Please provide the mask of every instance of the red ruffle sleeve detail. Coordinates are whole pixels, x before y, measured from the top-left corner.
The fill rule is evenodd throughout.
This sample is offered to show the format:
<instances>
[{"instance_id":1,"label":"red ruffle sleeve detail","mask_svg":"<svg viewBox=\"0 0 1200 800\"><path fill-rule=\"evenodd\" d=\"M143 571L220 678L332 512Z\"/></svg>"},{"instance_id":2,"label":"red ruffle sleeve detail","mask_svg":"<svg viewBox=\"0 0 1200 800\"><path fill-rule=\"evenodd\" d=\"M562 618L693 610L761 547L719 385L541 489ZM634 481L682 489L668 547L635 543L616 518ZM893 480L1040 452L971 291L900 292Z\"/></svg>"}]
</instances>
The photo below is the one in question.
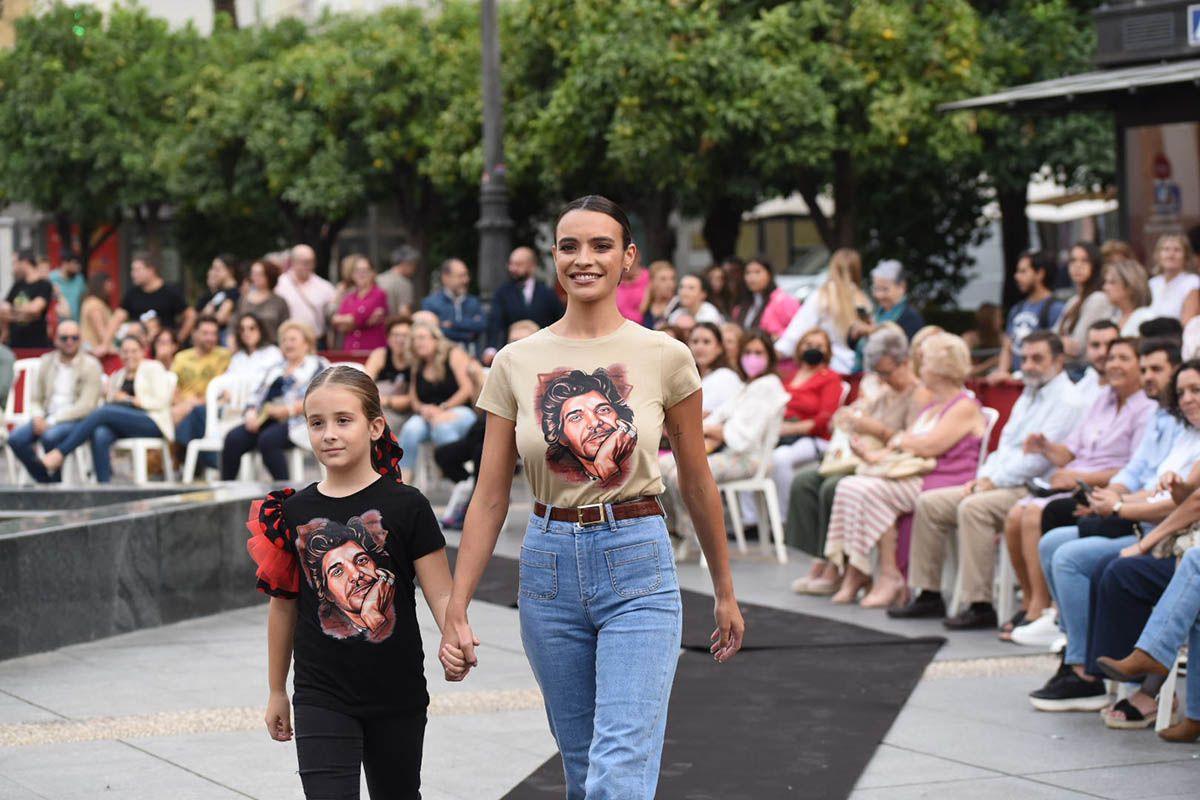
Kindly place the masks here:
<instances>
[{"instance_id":1,"label":"red ruffle sleeve detail","mask_svg":"<svg viewBox=\"0 0 1200 800\"><path fill-rule=\"evenodd\" d=\"M300 576L298 560L294 547L290 546L292 535L283 519L283 501L295 492L292 488L272 492L264 499L251 504L247 525L251 535L247 542L247 551L258 567L256 574L258 590L272 596L292 599L298 597Z\"/></svg>"}]
</instances>

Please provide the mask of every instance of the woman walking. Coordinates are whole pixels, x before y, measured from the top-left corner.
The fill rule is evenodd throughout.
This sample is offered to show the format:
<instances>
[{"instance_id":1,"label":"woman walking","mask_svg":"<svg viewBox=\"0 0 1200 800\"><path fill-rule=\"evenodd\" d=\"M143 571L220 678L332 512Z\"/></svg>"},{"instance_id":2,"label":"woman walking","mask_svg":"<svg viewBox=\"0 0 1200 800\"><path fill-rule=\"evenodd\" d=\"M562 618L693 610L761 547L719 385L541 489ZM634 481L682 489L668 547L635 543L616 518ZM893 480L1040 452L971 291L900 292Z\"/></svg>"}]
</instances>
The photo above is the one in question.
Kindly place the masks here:
<instances>
[{"instance_id":1,"label":"woman walking","mask_svg":"<svg viewBox=\"0 0 1200 800\"><path fill-rule=\"evenodd\" d=\"M720 500L705 459L699 376L689 349L667 336L625 321L617 308L615 293L623 271L630 269L638 254L625 213L605 197L587 196L567 204L556 221L554 255L559 280L569 297L565 316L553 325L499 351L477 406L488 413L482 467L465 523L440 656L448 668L455 666L454 652L462 650L469 666L475 665L475 640L466 612L506 517L516 458L520 454L536 500L521 552L520 613L523 645L543 693L549 721L563 759L568 798L654 798L666 722L666 712L681 641L681 604L671 548L658 496L663 490L656 451L665 429L679 465L679 479L708 561L716 597L713 655L722 663L740 649L744 627L732 587Z\"/></svg>"}]
</instances>

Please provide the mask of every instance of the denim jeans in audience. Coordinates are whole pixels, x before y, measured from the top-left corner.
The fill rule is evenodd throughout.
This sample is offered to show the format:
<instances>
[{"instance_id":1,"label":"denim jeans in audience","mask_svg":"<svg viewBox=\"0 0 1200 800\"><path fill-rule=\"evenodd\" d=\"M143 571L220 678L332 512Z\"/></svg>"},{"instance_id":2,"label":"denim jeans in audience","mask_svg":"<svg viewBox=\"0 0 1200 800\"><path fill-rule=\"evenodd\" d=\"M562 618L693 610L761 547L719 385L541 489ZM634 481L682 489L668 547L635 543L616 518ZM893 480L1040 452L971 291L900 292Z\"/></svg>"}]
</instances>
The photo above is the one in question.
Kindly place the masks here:
<instances>
[{"instance_id":1,"label":"denim jeans in audience","mask_svg":"<svg viewBox=\"0 0 1200 800\"><path fill-rule=\"evenodd\" d=\"M34 449L34 444L39 441L39 437L35 435L32 423L27 423L14 429L10 435L8 442L13 452L34 480L39 483L61 482L61 472L50 475L43 466ZM56 424L46 429L40 438L43 453L57 448L79 422L74 420Z\"/></svg>"},{"instance_id":2,"label":"denim jeans in audience","mask_svg":"<svg viewBox=\"0 0 1200 800\"><path fill-rule=\"evenodd\" d=\"M191 441L204 438L206 431L206 405L202 404L193 408L175 427L175 443L185 449ZM213 469L219 469L217 454L213 452L201 452L197 463L202 467Z\"/></svg>"},{"instance_id":3,"label":"denim jeans in audience","mask_svg":"<svg viewBox=\"0 0 1200 800\"><path fill-rule=\"evenodd\" d=\"M221 475L223 480L233 480L237 478L242 456L255 449L260 453L263 463L273 480L281 481L289 479L288 461L285 453L294 446L288 436L289 428L287 422L268 419L255 434L250 432L244 424L236 427L227 434L221 456Z\"/></svg>"},{"instance_id":4,"label":"denim jeans in audience","mask_svg":"<svg viewBox=\"0 0 1200 800\"><path fill-rule=\"evenodd\" d=\"M1095 536L1078 539L1078 528L1072 526L1055 529L1044 535L1039 544L1039 552L1044 574L1059 611L1059 626L1067 634L1066 664L1081 665L1086 663L1088 648L1087 638L1091 589L1091 576L1097 564L1111 560L1125 547L1137 541L1134 536L1111 539Z\"/></svg>"},{"instance_id":5,"label":"denim jeans in audience","mask_svg":"<svg viewBox=\"0 0 1200 800\"><path fill-rule=\"evenodd\" d=\"M116 440L124 438L157 438L162 436L162 432L146 412L132 406L119 403L111 403L102 406L93 411L71 430L70 434L55 448L65 456L90 438L92 450L94 472L98 483L111 482L111 447Z\"/></svg>"},{"instance_id":6,"label":"denim jeans in audience","mask_svg":"<svg viewBox=\"0 0 1200 800\"><path fill-rule=\"evenodd\" d=\"M1172 666L1183 644L1188 643L1190 654L1200 654L1200 548L1193 548L1186 552L1173 577L1157 604L1135 646L1144 651L1161 664ZM1186 718L1200 721L1200 668L1188 669Z\"/></svg>"},{"instance_id":7,"label":"denim jeans in audience","mask_svg":"<svg viewBox=\"0 0 1200 800\"><path fill-rule=\"evenodd\" d=\"M435 447L451 443L462 439L475 422L476 414L474 410L465 406L457 406L449 410L452 414L447 421L431 424L419 415L414 415L407 420L398 435L399 443L404 451L400 464L401 468L412 470L416 464L420 444L431 440Z\"/></svg>"}]
</instances>

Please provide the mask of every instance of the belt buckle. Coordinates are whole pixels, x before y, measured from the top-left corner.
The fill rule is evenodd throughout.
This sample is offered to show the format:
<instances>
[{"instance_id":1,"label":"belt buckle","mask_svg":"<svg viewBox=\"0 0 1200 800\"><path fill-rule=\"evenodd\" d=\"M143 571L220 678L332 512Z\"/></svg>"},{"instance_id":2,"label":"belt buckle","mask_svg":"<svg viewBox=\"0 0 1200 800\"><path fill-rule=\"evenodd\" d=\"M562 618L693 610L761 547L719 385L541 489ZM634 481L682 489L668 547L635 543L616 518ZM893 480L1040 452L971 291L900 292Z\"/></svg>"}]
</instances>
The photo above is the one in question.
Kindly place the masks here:
<instances>
[{"instance_id":1,"label":"belt buckle","mask_svg":"<svg viewBox=\"0 0 1200 800\"><path fill-rule=\"evenodd\" d=\"M578 523L581 527L605 523L607 522L607 510L603 502L577 507ZM599 517L597 520L590 522L584 520L584 513L589 509L598 509L599 513Z\"/></svg>"}]
</instances>

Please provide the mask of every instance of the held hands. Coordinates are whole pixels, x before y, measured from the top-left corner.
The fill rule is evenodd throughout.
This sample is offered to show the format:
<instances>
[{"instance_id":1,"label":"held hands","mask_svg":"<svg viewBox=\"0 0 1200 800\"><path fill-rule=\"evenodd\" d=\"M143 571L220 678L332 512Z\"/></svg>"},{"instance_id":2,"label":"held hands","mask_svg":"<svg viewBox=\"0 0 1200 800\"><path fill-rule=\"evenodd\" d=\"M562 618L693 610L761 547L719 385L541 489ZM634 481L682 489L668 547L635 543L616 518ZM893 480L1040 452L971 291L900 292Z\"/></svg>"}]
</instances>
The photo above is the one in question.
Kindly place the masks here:
<instances>
[{"instance_id":1,"label":"held hands","mask_svg":"<svg viewBox=\"0 0 1200 800\"><path fill-rule=\"evenodd\" d=\"M1183 487L1185 482L1182 476L1173 471L1166 471L1160 478L1157 489L1160 492L1170 492L1174 495L1175 491Z\"/></svg>"},{"instance_id":2,"label":"held hands","mask_svg":"<svg viewBox=\"0 0 1200 800\"><path fill-rule=\"evenodd\" d=\"M444 669L445 679L449 682L461 682L478 663L474 650L480 643L473 633L465 617L457 620L446 619L441 644L439 648L439 659Z\"/></svg>"},{"instance_id":3,"label":"held hands","mask_svg":"<svg viewBox=\"0 0 1200 800\"><path fill-rule=\"evenodd\" d=\"M985 477L973 480L964 485L963 490L963 496L965 497L975 493L987 492L996 488L994 484L990 479Z\"/></svg>"},{"instance_id":4,"label":"held hands","mask_svg":"<svg viewBox=\"0 0 1200 800\"><path fill-rule=\"evenodd\" d=\"M1049 440L1041 433L1033 433L1028 436L1024 443L1024 452L1032 454L1043 454L1049 444Z\"/></svg>"},{"instance_id":5,"label":"held hands","mask_svg":"<svg viewBox=\"0 0 1200 800\"><path fill-rule=\"evenodd\" d=\"M713 643L709 649L717 663L724 663L733 657L741 648L744 638L745 624L735 598L716 600L714 612L715 621L717 626L710 638Z\"/></svg>"},{"instance_id":6,"label":"held hands","mask_svg":"<svg viewBox=\"0 0 1200 800\"><path fill-rule=\"evenodd\" d=\"M272 739L282 742L291 741L293 734L290 716L291 710L289 699L285 691L279 690L273 690L270 694L264 718L268 732Z\"/></svg>"}]
</instances>

